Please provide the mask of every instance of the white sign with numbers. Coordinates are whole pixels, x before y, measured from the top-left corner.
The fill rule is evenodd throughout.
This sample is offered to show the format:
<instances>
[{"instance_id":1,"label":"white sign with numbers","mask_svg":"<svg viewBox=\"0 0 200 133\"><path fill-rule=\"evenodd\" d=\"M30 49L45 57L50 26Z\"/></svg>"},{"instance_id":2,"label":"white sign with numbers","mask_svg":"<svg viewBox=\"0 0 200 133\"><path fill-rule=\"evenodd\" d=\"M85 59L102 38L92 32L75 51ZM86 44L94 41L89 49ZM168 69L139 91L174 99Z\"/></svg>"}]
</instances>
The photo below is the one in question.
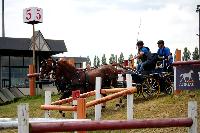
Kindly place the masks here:
<instances>
[{"instance_id":1,"label":"white sign with numbers","mask_svg":"<svg viewBox=\"0 0 200 133\"><path fill-rule=\"evenodd\" d=\"M28 23L33 24L42 23L43 21L43 12L42 8L34 7L29 7L31 8L27 8L23 10L23 19L24 23Z\"/></svg>"}]
</instances>

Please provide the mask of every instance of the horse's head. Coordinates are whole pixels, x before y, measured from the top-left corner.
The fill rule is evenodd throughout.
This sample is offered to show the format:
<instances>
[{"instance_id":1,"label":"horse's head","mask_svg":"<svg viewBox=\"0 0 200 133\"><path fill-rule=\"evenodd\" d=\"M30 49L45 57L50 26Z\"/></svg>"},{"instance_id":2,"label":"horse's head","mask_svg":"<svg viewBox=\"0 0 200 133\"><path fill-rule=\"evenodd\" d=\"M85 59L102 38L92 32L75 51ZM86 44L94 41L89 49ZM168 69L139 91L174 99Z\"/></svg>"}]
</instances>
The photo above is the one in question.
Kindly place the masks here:
<instances>
[{"instance_id":1,"label":"horse's head","mask_svg":"<svg viewBox=\"0 0 200 133\"><path fill-rule=\"evenodd\" d=\"M115 66L109 65L104 65L99 68L97 69L99 69L99 73L101 73L102 81L102 86L110 87L111 86L116 87L117 85L118 72L117 68L113 67Z\"/></svg>"},{"instance_id":2,"label":"horse's head","mask_svg":"<svg viewBox=\"0 0 200 133\"><path fill-rule=\"evenodd\" d=\"M71 79L73 76L77 71L74 65L70 64L68 61L64 60L60 60L57 62L55 75L56 79L60 79L58 78L63 77L67 80L71 80Z\"/></svg>"},{"instance_id":3,"label":"horse's head","mask_svg":"<svg viewBox=\"0 0 200 133\"><path fill-rule=\"evenodd\" d=\"M72 64L69 62L65 60L59 60L57 63L55 74L55 81L58 91L59 91L66 96L63 97L69 96L71 95L73 90L78 89L80 89L82 91L85 86L85 72L82 70L76 69L76 67Z\"/></svg>"},{"instance_id":4,"label":"horse's head","mask_svg":"<svg viewBox=\"0 0 200 133\"><path fill-rule=\"evenodd\" d=\"M40 74L41 72L40 78L43 79L49 79L51 74L54 76L55 71L56 63L52 58L48 58L47 60L43 60L41 63L41 67Z\"/></svg>"}]
</instances>

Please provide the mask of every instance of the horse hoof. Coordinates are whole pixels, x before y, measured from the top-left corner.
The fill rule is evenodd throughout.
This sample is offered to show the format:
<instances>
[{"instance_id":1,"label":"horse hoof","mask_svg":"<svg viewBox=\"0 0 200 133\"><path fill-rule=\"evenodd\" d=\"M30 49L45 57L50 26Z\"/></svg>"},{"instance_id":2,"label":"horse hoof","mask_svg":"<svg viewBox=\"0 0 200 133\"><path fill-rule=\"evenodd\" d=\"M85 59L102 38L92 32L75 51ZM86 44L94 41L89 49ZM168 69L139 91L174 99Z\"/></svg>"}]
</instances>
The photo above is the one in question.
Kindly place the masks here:
<instances>
[{"instance_id":1,"label":"horse hoof","mask_svg":"<svg viewBox=\"0 0 200 133\"><path fill-rule=\"evenodd\" d=\"M123 109L125 106L124 102L121 106Z\"/></svg>"},{"instance_id":2,"label":"horse hoof","mask_svg":"<svg viewBox=\"0 0 200 133\"><path fill-rule=\"evenodd\" d=\"M118 106L116 106L114 110L116 111L119 110L120 107Z\"/></svg>"},{"instance_id":3,"label":"horse hoof","mask_svg":"<svg viewBox=\"0 0 200 133\"><path fill-rule=\"evenodd\" d=\"M105 109L107 107L104 105L103 104L102 109Z\"/></svg>"},{"instance_id":4,"label":"horse hoof","mask_svg":"<svg viewBox=\"0 0 200 133\"><path fill-rule=\"evenodd\" d=\"M116 107L120 107L120 103L119 105L117 102Z\"/></svg>"}]
</instances>

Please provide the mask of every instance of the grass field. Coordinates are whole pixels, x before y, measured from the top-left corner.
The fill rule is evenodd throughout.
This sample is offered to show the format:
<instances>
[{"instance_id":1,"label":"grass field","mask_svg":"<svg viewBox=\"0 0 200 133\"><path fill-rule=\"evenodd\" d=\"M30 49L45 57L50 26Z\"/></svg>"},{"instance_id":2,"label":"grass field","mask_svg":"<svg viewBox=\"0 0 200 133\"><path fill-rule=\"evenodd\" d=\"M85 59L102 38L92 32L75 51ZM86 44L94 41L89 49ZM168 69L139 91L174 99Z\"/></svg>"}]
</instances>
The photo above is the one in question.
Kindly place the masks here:
<instances>
[{"instance_id":1,"label":"grass field","mask_svg":"<svg viewBox=\"0 0 200 133\"><path fill-rule=\"evenodd\" d=\"M197 102L197 104L199 104L200 102L200 92L199 90L197 91L187 91L181 92L181 94L174 96L164 96L162 95L158 97L154 98L150 100L145 100L142 98L134 98L134 116L132 116L136 119L153 118L170 118L187 117L187 112L189 96L191 94L195 94L195 98L194 98ZM21 103L28 103L29 105L29 116L32 117L44 117L44 111L40 109L40 105L44 104L44 96L37 96L33 97L27 97L15 100L15 101L6 105L1 105L0 108L0 118L5 118L10 117L14 118L17 117L17 106ZM106 109L102 111L102 119L105 120L122 120L126 119L126 106L116 111L115 106L116 100L113 100L109 102L108 101ZM153 128L151 129L140 129L126 130L122 130L121 133L127 133L125 132L134 133L187 133L187 128L167 128L157 129ZM90 119L94 119L94 107L90 107L92 108L87 109L87 118ZM58 118L62 118L58 111L51 111L51 117ZM17 132L17 130L0 130L1 133L13 133ZM67 115L66 119L70 119L72 118L72 114L71 112L67 112L66 111ZM52 95L52 101L54 101L58 99L58 95L54 95L53 97ZM198 105L198 114L199 114L200 114L199 105ZM94 97L87 99L88 101L93 99ZM118 132L120 131L112 131L112 133ZM200 127L200 121L197 126ZM100 131L103 132L111 132L109 131ZM200 117L199 115L198 115L198 122ZM198 130L200 133L200 128ZM126 100L123 101L126 103Z\"/></svg>"}]
</instances>

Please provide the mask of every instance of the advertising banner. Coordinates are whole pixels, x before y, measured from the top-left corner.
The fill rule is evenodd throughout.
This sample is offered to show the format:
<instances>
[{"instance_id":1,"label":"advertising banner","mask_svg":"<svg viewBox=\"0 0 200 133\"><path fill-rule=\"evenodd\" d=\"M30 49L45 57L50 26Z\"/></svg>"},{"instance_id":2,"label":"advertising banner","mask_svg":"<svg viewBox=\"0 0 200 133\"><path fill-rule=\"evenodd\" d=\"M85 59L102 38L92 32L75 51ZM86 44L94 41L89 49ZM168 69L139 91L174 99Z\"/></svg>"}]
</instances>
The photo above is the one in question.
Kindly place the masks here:
<instances>
[{"instance_id":1,"label":"advertising banner","mask_svg":"<svg viewBox=\"0 0 200 133\"><path fill-rule=\"evenodd\" d=\"M176 66L176 89L179 90L187 90L200 89L200 65L194 64L196 65L188 65Z\"/></svg>"}]
</instances>

